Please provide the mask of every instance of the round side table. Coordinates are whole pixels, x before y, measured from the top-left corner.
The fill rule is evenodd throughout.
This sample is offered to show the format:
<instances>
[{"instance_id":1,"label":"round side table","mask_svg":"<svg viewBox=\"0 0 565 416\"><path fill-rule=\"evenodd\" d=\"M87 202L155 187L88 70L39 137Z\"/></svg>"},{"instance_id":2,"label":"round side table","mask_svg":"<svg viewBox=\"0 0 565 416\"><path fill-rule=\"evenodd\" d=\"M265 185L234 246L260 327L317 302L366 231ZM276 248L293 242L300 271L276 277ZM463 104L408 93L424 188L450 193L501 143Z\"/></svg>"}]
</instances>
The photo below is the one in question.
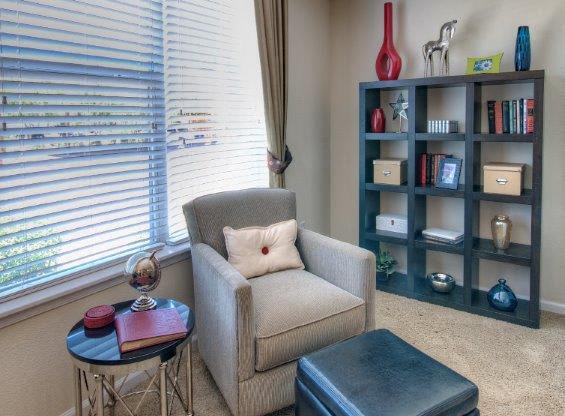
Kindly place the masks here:
<instances>
[{"instance_id":1,"label":"round side table","mask_svg":"<svg viewBox=\"0 0 565 416\"><path fill-rule=\"evenodd\" d=\"M157 393L159 397L161 416L168 416L169 407L172 407L175 397L179 400L187 415L193 415L192 387L191 335L194 328L194 313L188 306L171 299L157 299L157 309L174 308L178 311L188 330L185 338L121 354L114 325L92 330L84 327L82 320L76 323L67 335L67 348L72 358L74 367L75 401L75 416L82 416L83 388L84 383L89 409L88 416L94 412L98 416L104 416L104 409L108 408L111 416L113 415L115 406L121 404L129 416L136 416L141 405L148 394ZM121 391L130 374L141 372L150 380L145 390L126 393ZM186 391L182 393L178 383L182 356L186 353ZM116 315L131 313L130 307L133 300L115 304ZM127 405L124 399L131 396L141 396L134 409ZM89 388L86 373L92 374L94 379L94 388ZM116 377L124 377L118 388L115 382Z\"/></svg>"}]
</instances>

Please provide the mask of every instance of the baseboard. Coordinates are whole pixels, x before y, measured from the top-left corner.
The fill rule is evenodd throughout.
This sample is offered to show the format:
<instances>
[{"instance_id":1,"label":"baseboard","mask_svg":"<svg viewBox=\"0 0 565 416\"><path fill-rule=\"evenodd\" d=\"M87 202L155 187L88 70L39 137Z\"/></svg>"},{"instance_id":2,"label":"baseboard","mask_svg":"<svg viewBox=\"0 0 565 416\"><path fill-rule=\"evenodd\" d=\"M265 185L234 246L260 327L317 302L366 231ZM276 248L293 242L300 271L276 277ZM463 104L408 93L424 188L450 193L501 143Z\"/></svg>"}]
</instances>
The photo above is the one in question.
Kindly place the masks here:
<instances>
[{"instance_id":1,"label":"baseboard","mask_svg":"<svg viewBox=\"0 0 565 416\"><path fill-rule=\"evenodd\" d=\"M540 302L540 307L542 310L562 315L565 315L565 304L544 300L542 299Z\"/></svg>"}]
</instances>

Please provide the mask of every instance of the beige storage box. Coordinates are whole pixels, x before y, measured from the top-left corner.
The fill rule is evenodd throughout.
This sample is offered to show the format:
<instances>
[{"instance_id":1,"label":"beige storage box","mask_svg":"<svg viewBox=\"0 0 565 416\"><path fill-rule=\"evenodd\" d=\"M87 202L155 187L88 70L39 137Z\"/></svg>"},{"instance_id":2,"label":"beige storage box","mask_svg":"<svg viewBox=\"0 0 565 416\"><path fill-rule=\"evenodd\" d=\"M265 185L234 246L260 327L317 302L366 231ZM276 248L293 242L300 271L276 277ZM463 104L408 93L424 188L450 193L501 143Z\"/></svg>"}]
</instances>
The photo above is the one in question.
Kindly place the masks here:
<instances>
[{"instance_id":1,"label":"beige storage box","mask_svg":"<svg viewBox=\"0 0 565 416\"><path fill-rule=\"evenodd\" d=\"M524 171L525 164L513 163L488 163L483 166L483 174L484 193L490 193L512 195L520 195L522 190Z\"/></svg>"},{"instance_id":2,"label":"beige storage box","mask_svg":"<svg viewBox=\"0 0 565 416\"><path fill-rule=\"evenodd\" d=\"M407 159L379 159L373 161L374 173L373 178L373 182L377 184L381 184L400 185L406 182L407 174Z\"/></svg>"}]
</instances>

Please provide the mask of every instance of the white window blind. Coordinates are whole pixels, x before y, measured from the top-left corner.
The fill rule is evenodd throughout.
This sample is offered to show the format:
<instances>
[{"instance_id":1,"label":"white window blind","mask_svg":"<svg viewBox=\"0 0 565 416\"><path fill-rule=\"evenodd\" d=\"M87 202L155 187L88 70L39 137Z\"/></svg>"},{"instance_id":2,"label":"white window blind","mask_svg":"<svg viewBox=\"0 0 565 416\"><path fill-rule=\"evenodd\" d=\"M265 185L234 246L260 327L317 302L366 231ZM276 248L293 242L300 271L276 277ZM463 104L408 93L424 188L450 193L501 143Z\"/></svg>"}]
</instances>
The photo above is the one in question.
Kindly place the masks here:
<instances>
[{"instance_id":1,"label":"white window blind","mask_svg":"<svg viewBox=\"0 0 565 416\"><path fill-rule=\"evenodd\" d=\"M139 249L151 246L166 238L166 191L162 43L162 4L156 0L0 0L0 239L0 296L29 286L124 256Z\"/></svg>"},{"instance_id":2,"label":"white window blind","mask_svg":"<svg viewBox=\"0 0 565 416\"><path fill-rule=\"evenodd\" d=\"M163 0L164 24L164 48L167 138L168 214L169 233L173 241L187 236L181 205L196 197L218 191L268 186L268 171L266 167L266 140L261 85L261 80L253 2L248 0Z\"/></svg>"}]
</instances>

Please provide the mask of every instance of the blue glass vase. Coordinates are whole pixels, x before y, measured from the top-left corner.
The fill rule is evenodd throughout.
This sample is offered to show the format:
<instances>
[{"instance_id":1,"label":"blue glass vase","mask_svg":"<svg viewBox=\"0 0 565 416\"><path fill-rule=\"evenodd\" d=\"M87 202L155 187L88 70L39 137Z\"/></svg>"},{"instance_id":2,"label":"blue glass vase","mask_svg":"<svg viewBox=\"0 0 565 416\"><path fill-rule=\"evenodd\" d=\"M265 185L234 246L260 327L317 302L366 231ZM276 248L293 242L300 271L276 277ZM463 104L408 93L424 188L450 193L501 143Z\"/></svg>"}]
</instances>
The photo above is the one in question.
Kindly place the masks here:
<instances>
[{"instance_id":1,"label":"blue glass vase","mask_svg":"<svg viewBox=\"0 0 565 416\"><path fill-rule=\"evenodd\" d=\"M497 284L490 289L487 295L488 303L494 308L503 311L514 311L517 306L517 299L514 293L506 283L506 279L499 279Z\"/></svg>"},{"instance_id":2,"label":"blue glass vase","mask_svg":"<svg viewBox=\"0 0 565 416\"><path fill-rule=\"evenodd\" d=\"M528 26L519 26L516 39L515 54L515 71L526 71L530 69L531 55L530 39L529 28Z\"/></svg>"}]
</instances>

